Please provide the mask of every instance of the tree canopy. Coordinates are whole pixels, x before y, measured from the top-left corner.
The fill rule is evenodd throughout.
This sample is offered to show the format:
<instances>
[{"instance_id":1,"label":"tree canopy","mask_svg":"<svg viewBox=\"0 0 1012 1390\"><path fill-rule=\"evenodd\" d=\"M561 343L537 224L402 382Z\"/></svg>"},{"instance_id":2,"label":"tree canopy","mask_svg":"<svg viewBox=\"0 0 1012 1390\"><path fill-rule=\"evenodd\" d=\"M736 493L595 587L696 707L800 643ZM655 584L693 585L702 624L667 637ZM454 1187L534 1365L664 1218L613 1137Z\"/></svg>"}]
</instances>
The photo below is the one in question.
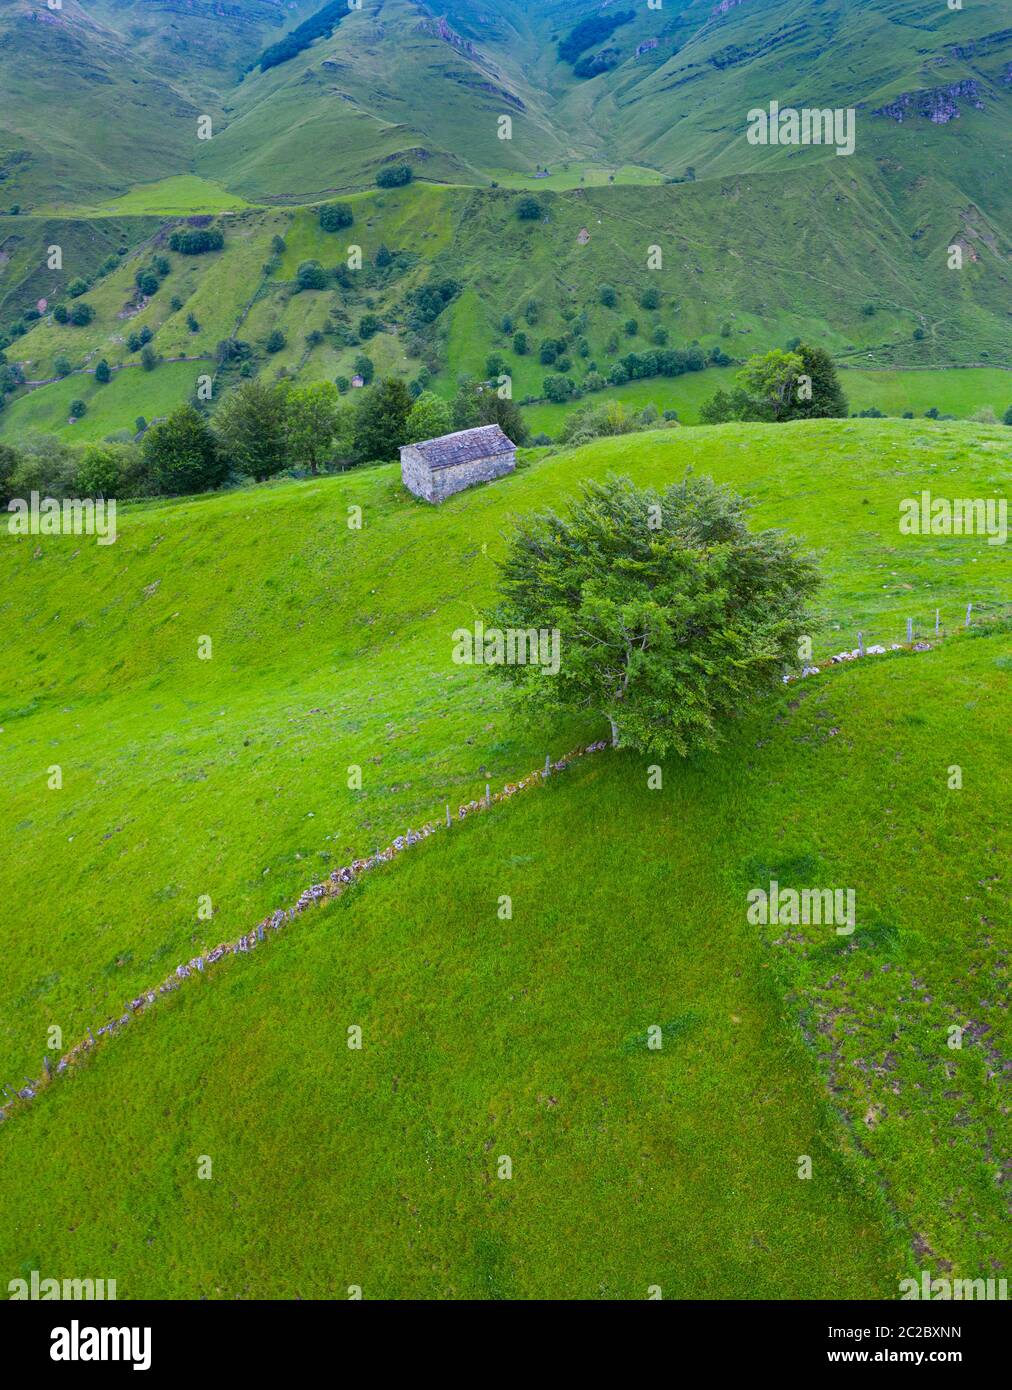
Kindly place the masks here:
<instances>
[{"instance_id":1,"label":"tree canopy","mask_svg":"<svg viewBox=\"0 0 1012 1390\"><path fill-rule=\"evenodd\" d=\"M561 667L554 677L531 665L492 665L489 671L509 683L536 709L598 711L611 723L613 743L657 755L716 747L723 723L763 691L774 689L785 666L796 659L798 638L805 632L807 601L819 583L816 566L795 541L774 530L752 533L744 523L749 503L712 481L690 475L662 492L637 488L626 477L586 483L565 516L551 510L520 522L501 567L500 602L486 620L498 629L557 629L561 635Z\"/></svg>"}]
</instances>

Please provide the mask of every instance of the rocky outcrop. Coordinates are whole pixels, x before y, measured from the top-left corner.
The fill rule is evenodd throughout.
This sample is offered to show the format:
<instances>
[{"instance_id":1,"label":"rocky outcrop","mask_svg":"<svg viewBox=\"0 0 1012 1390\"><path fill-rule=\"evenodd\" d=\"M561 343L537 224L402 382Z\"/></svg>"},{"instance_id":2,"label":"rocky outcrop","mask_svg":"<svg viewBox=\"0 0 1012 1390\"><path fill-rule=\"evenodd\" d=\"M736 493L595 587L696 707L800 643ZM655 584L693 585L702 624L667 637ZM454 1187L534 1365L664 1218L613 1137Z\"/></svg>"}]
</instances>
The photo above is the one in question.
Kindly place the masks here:
<instances>
[{"instance_id":1,"label":"rocky outcrop","mask_svg":"<svg viewBox=\"0 0 1012 1390\"><path fill-rule=\"evenodd\" d=\"M934 59L935 63L944 62L950 59L964 61L989 55L995 51L1008 47L1012 42L1012 29L1005 29L961 45L947 45L945 52L946 56Z\"/></svg>"},{"instance_id":2,"label":"rocky outcrop","mask_svg":"<svg viewBox=\"0 0 1012 1390\"><path fill-rule=\"evenodd\" d=\"M459 51L471 57L478 57L478 51L473 43L455 32L442 16L437 18L422 18L415 26L415 31L428 34L450 44Z\"/></svg>"},{"instance_id":3,"label":"rocky outcrop","mask_svg":"<svg viewBox=\"0 0 1012 1390\"><path fill-rule=\"evenodd\" d=\"M893 101L873 111L874 115L883 116L901 123L910 117L921 117L937 124L945 124L961 115L960 100L966 105L979 110L984 109L979 83L974 79L964 79L945 87L903 93Z\"/></svg>"}]
</instances>

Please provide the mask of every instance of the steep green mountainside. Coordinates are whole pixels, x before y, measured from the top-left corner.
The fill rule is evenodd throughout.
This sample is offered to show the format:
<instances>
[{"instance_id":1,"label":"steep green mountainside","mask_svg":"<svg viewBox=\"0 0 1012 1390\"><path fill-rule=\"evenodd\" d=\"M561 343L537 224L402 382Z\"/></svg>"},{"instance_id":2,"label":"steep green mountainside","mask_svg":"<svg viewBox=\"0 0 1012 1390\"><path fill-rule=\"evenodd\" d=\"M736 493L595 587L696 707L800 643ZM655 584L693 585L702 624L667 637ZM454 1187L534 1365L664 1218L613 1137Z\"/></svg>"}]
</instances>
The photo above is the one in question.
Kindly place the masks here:
<instances>
[{"instance_id":1,"label":"steep green mountainside","mask_svg":"<svg viewBox=\"0 0 1012 1390\"><path fill-rule=\"evenodd\" d=\"M607 21L608 8L495 0L429 6L418 0L375 0L347 13L289 58L262 69L262 51L324 6L263 0L181 6L174 0L71 0L55 13L30 0L8 0L0 15L0 69L5 91L1 169L9 199L36 206L60 199L85 203L133 184L198 171L251 198L309 199L371 181L385 160L410 157L420 175L469 183L570 169L573 182L598 167L638 169L640 177L726 174L772 166L784 172L833 155L822 148L761 147L744 139L748 110L770 103L857 109L857 165L886 160L949 185L994 216L1007 206L1012 3L1007 0L952 11L932 0L750 0L727 6L672 0L662 8L613 9L633 19L582 49L582 57L606 54L604 71L586 78L559 55L560 44L586 23ZM212 117L212 139L197 140L197 116ZM502 139L502 116L512 119L510 139Z\"/></svg>"},{"instance_id":2,"label":"steep green mountainside","mask_svg":"<svg viewBox=\"0 0 1012 1390\"><path fill-rule=\"evenodd\" d=\"M59 356L84 373L101 357L132 368L127 321L155 332L154 348L187 391L172 358L206 359L233 332L251 343L258 371L269 365L262 344L279 327L289 347L269 364L306 379L348 375L363 347L383 372L413 378L424 364L447 394L461 371L483 376L490 352L503 353L520 397L541 397L544 372L536 351L515 356L504 315L536 345L585 314L588 351L575 374L647 347L660 328L673 346L718 346L735 358L801 336L823 343L843 363L885 367L1008 365L1012 3L949 10L926 0L743 0L727 7L692 3L639 9L601 41L616 61L584 79L558 53L574 34L627 12L583 4L542 7L510 0L430 8L414 0L382 0L345 13L282 62L263 58L271 43L328 10L263 3L187 6L75 1L52 13L21 0L0 11L0 72L11 81L0 206L0 299L11 318L92 273L104 249L145 245L91 293L97 317L87 329L59 328L49 316L7 351L31 382L47 381ZM68 429L68 402L85 399L92 419L76 435L89 437L157 416L173 396L166 383L114 381L101 401L90 377L76 375L8 407L1 430ZM230 214L226 251L171 277L150 304L136 304L130 281L139 261L167 238L146 217L218 212ZM825 147L754 146L744 137L748 110L771 102L854 107L856 153L844 159ZM336 266L360 243L368 266L349 287L292 296L292 281L302 258ZM456 299L422 339L405 331L411 289L446 276L459 282ZM340 192L363 210L348 239L313 233L311 204ZM414 187L360 201L383 167L406 162L415 170ZM541 197L541 220L517 222L515 192L526 185ZM365 345L356 336L363 309L379 312L385 328ZM640 312L638 296L648 282L663 292L659 311ZM271 237L291 231L290 251L269 271ZM66 242L63 272L44 270L45 249ZM383 275L374 268L379 247L403 253ZM621 291L615 311L597 303L603 281ZM647 272L648 249L661 247L664 268ZM200 114L210 116L212 138L196 138ZM533 325L520 320L529 300L538 302ZM67 84L59 103L46 82Z\"/></svg>"},{"instance_id":3,"label":"steep green mountainside","mask_svg":"<svg viewBox=\"0 0 1012 1390\"><path fill-rule=\"evenodd\" d=\"M143 0L67 0L54 11L38 0L5 0L0 7L0 202L7 205L87 204L140 182L188 171L197 152L197 118L204 113L220 119L220 99L259 52L267 36L277 34L309 3L287 4L280 0L241 0L224 6L211 0Z\"/></svg>"},{"instance_id":4,"label":"steep green mountainside","mask_svg":"<svg viewBox=\"0 0 1012 1390\"><path fill-rule=\"evenodd\" d=\"M547 368L539 361L538 343L568 332L587 340L587 357L574 359L577 379L592 362L604 373L628 351L648 351L659 328L673 347L719 347L737 360L799 335L825 344L841 362L873 366L923 367L1007 362L1007 315L1012 306L1003 241L953 210L918 242L891 209L897 181L882 173L859 185L835 162L814 163L795 177L789 224L777 175L745 175L674 186L591 188L541 194L543 219L523 222L516 217L518 193L424 186L350 196L354 225L338 235L322 232L314 208L249 209L223 218L225 249L201 257L180 256L167 248L173 224L134 218L130 234L152 233L84 297L95 315L85 327L55 323L50 311L7 349L29 382L48 382L60 357L74 369L64 380L12 395L0 418L0 434L11 438L30 429L92 439L162 413L166 373L173 375L175 399L186 399L201 373L215 373L216 345L233 335L252 345L254 369L272 374L282 366L297 380L352 378L356 356L367 352L379 373L414 378L424 366L434 374L437 389L452 395L460 371L484 378L489 353L499 352L513 378L514 398L541 397ZM414 290L447 279L455 281L459 291L422 336L408 330ZM350 245L361 246L364 268L325 289L297 292L298 265L314 258L330 271L345 263ZM150 300L138 296L134 275L154 254L165 255L172 268ZM55 300L54 281L69 282L81 263L68 253L62 276L37 274L22 281L30 304L38 288ZM5 219L22 246L45 244L54 224L30 218ZM149 328L161 365L143 374L128 337ZM943 247L961 236L969 250L962 272L948 270ZM380 332L361 342L357 328L368 311L382 320ZM115 369L112 384L99 386L92 373L102 357ZM76 398L86 401L89 415L69 426L67 404ZM277 328L286 335L285 349L269 355L265 343ZM644 311L639 300L647 287L659 290L659 307ZM618 292L613 308L600 303L600 286L607 282ZM661 268L646 268L651 246L661 248ZM516 329L527 333L529 351L515 352ZM271 250L277 235L286 242L281 256ZM227 374L216 379L219 393L233 380ZM383 248L393 256L384 267L376 263ZM175 359L195 361L188 373Z\"/></svg>"},{"instance_id":5,"label":"steep green mountainside","mask_svg":"<svg viewBox=\"0 0 1012 1390\"><path fill-rule=\"evenodd\" d=\"M927 485L940 495L995 496L1008 470L1002 429L930 422L824 421L661 432L524 458L515 475L431 508L408 497L393 466L195 500L124 508L116 545L0 535L0 615L22 658L2 667L0 779L11 848L0 862L10 941L0 961L0 1077L40 1076L48 1029L59 1026L67 1048L202 949L231 940L339 866L601 734L596 718L521 722L480 669L452 664L453 633L490 600L508 515L563 502L584 478L624 472L640 484L675 481L688 465L753 495L755 526L780 525L822 550L827 584L813 636L817 663L855 640L902 641L908 615L932 649L870 658L781 690L731 727L722 753L664 764L662 789L649 790L643 758L607 750L365 877L353 891L164 999L0 1127L0 1264L11 1271L101 1270L125 1296L336 1297L357 1283L368 1297L641 1297L655 1283L670 1297L896 1296L898 1279L924 1268L970 1278L1008 1267L1008 1211L995 1140L1005 1123L995 1080L1009 1058L1007 952L1007 549L979 537L899 536L898 503ZM747 923L746 893L773 877L784 885L843 884L857 892L857 932L847 939L817 926L789 933ZM956 631L972 598L980 635ZM651 1026L664 1030L660 1053L645 1048ZM949 636L934 645L935 607Z\"/></svg>"}]
</instances>

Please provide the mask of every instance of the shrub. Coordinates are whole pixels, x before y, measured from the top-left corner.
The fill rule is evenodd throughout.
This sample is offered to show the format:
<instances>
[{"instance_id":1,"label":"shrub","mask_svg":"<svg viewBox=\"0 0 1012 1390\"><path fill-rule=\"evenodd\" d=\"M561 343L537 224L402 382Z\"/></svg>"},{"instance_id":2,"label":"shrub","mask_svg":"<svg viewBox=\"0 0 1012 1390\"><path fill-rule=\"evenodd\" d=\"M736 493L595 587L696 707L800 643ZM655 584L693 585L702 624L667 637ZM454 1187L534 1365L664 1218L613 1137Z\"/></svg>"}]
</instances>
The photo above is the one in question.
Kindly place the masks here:
<instances>
[{"instance_id":1,"label":"shrub","mask_svg":"<svg viewBox=\"0 0 1012 1390\"><path fill-rule=\"evenodd\" d=\"M340 203L332 203L321 206L319 213L319 225L324 232L332 233L353 225L354 219L352 210L348 205Z\"/></svg>"},{"instance_id":2,"label":"shrub","mask_svg":"<svg viewBox=\"0 0 1012 1390\"><path fill-rule=\"evenodd\" d=\"M542 207L538 200L532 197L526 197L517 202L516 214L519 220L539 220L542 215Z\"/></svg>"},{"instance_id":3,"label":"shrub","mask_svg":"<svg viewBox=\"0 0 1012 1390\"><path fill-rule=\"evenodd\" d=\"M327 275L322 265L318 260L312 259L301 262L298 268L296 279L296 292L308 290L321 290L327 288Z\"/></svg>"},{"instance_id":4,"label":"shrub","mask_svg":"<svg viewBox=\"0 0 1012 1390\"><path fill-rule=\"evenodd\" d=\"M412 167L404 165L389 166L379 171L376 177L376 185L381 188L391 188L406 185L411 182L413 175Z\"/></svg>"},{"instance_id":5,"label":"shrub","mask_svg":"<svg viewBox=\"0 0 1012 1390\"><path fill-rule=\"evenodd\" d=\"M178 253L188 255L198 255L223 248L224 238L222 231L216 228L188 228L175 231L170 237L169 243L170 249Z\"/></svg>"},{"instance_id":6,"label":"shrub","mask_svg":"<svg viewBox=\"0 0 1012 1390\"><path fill-rule=\"evenodd\" d=\"M69 323L75 326L85 326L91 323L94 317L94 313L92 306L82 301L78 301L72 307L69 314Z\"/></svg>"},{"instance_id":7,"label":"shrub","mask_svg":"<svg viewBox=\"0 0 1012 1390\"><path fill-rule=\"evenodd\" d=\"M543 383L543 394L548 400L558 403L566 402L574 395L575 385L571 378L560 374L556 374L545 377Z\"/></svg>"}]
</instances>

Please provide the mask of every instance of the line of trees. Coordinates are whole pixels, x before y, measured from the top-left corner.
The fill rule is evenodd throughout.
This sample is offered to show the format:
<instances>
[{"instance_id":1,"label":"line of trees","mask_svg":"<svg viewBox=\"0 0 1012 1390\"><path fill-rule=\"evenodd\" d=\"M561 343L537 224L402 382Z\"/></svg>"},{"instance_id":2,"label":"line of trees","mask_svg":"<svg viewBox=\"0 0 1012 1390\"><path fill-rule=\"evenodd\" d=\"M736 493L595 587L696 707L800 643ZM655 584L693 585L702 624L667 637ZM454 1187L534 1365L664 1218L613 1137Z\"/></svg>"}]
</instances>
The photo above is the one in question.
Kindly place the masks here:
<instances>
[{"instance_id":1,"label":"line of trees","mask_svg":"<svg viewBox=\"0 0 1012 1390\"><path fill-rule=\"evenodd\" d=\"M111 439L84 448L39 435L16 447L5 445L0 460L0 491L3 502L36 491L54 497L101 496L121 499L202 492L252 479L261 482L278 475L311 476L367 463L397 461L401 444L496 421L516 444L525 443L529 434L516 405L480 383L465 380L454 399L448 402L426 390L414 398L402 380L388 377L346 401L331 381L297 385L286 379L271 383L256 377L243 380L226 395L211 416L191 402L178 406L168 417L149 426L139 419L137 436Z\"/></svg>"}]
</instances>

